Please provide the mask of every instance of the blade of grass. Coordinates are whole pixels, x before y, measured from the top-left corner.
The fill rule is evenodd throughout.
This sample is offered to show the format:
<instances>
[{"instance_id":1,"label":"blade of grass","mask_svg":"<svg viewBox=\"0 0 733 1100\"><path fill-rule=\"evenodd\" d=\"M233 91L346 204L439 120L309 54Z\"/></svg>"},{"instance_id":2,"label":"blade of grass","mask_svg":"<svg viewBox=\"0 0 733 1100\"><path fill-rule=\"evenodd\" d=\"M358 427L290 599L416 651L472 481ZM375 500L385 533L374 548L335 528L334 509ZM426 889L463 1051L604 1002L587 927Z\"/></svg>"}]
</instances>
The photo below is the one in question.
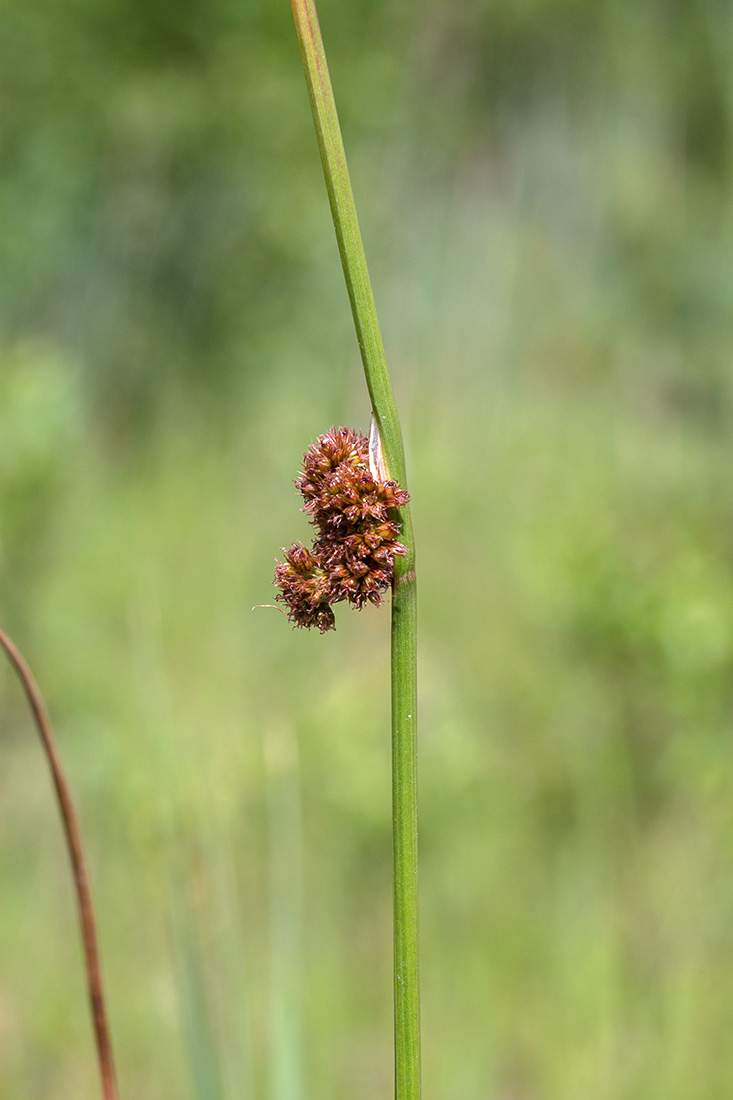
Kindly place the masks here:
<instances>
[{"instance_id":1,"label":"blade of grass","mask_svg":"<svg viewBox=\"0 0 733 1100\"><path fill-rule=\"evenodd\" d=\"M391 642L392 674L393 845L394 883L395 1100L418 1100L420 1093L420 1036L419 1003L417 860L417 759L416 591L414 541L409 506L399 509L406 555L396 558L393 588ZM402 436L373 295L316 8L313 0L291 0L327 190L372 408L376 420L388 476L407 489Z\"/></svg>"},{"instance_id":2,"label":"blade of grass","mask_svg":"<svg viewBox=\"0 0 733 1100\"><path fill-rule=\"evenodd\" d=\"M303 1070L302 983L302 907L303 885L302 849L302 819L299 777L298 747L294 731L282 725L269 725L265 728L264 751L266 786L270 917L271 1095L279 1100L302 1100L305 1095L305 1078Z\"/></svg>"},{"instance_id":3,"label":"blade of grass","mask_svg":"<svg viewBox=\"0 0 733 1100\"><path fill-rule=\"evenodd\" d=\"M170 912L173 940L177 958L177 976L187 1054L190 1060L195 1095L198 1100L224 1100L217 1029L209 1001L206 985L206 963L201 945L202 936L189 895L191 889L173 879L171 887L171 907Z\"/></svg>"}]
</instances>

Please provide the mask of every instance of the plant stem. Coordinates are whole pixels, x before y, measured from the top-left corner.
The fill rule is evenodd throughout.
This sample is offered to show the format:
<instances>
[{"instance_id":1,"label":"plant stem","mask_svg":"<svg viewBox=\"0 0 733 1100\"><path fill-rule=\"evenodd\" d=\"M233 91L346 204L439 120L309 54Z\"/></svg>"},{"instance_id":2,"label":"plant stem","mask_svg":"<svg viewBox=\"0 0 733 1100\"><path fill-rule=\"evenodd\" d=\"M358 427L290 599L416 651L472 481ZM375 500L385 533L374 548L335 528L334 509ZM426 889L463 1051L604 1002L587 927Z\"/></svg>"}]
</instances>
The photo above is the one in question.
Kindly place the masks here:
<instances>
[{"instance_id":1,"label":"plant stem","mask_svg":"<svg viewBox=\"0 0 733 1100\"><path fill-rule=\"evenodd\" d=\"M417 858L417 763L416 590L414 541L409 506L399 509L406 555L396 559L393 589L391 643L392 677L393 843L394 885L395 1100L418 1100L420 1093L420 1036L419 1003ZM349 176L343 143L314 0L291 0L332 215L373 412L377 423L388 475L407 489L402 437Z\"/></svg>"},{"instance_id":2,"label":"plant stem","mask_svg":"<svg viewBox=\"0 0 733 1100\"><path fill-rule=\"evenodd\" d=\"M50 767L60 810L72 869L82 936L90 1003L104 1100L118 1100L118 1096L106 1010L92 900L79 827L70 792L57 751L48 716L38 687L27 664L11 639L0 628L0 646L4 649L22 684Z\"/></svg>"}]
</instances>

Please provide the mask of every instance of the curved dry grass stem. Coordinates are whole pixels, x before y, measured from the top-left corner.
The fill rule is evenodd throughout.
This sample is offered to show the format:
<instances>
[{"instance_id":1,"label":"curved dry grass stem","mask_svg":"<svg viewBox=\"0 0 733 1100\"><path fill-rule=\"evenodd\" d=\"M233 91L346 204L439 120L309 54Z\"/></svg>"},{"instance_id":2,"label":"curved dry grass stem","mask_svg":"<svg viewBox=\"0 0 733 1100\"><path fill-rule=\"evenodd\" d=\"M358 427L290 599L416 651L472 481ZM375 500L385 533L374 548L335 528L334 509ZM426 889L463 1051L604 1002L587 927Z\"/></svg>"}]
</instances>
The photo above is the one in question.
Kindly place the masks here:
<instances>
[{"instance_id":1,"label":"curved dry grass stem","mask_svg":"<svg viewBox=\"0 0 733 1100\"><path fill-rule=\"evenodd\" d=\"M102 1086L103 1100L119 1100L105 1002L92 900L79 827L70 792L57 751L48 716L39 689L27 664L12 640L0 629L0 644L6 653L22 684L49 764L60 810L72 869L80 923L89 994Z\"/></svg>"}]
</instances>

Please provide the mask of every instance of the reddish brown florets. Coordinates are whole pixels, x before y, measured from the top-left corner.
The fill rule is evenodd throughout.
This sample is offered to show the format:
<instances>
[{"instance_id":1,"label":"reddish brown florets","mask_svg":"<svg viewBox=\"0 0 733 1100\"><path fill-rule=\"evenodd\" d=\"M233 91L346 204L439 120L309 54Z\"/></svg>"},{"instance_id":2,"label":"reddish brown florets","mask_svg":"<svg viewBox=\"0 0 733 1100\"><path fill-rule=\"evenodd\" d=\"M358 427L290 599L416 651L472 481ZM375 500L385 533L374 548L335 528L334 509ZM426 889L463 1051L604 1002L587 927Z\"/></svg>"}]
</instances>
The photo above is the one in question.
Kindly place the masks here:
<instances>
[{"instance_id":1,"label":"reddish brown florets","mask_svg":"<svg viewBox=\"0 0 733 1100\"><path fill-rule=\"evenodd\" d=\"M289 606L288 619L296 625L308 627L317 626L321 632L334 628L335 624L333 613L329 605L330 591L329 581L315 555L300 543L296 543L288 550L284 550L285 562L276 561L275 582L281 590L276 598Z\"/></svg>"},{"instance_id":2,"label":"reddish brown florets","mask_svg":"<svg viewBox=\"0 0 733 1100\"><path fill-rule=\"evenodd\" d=\"M336 626L330 604L346 600L359 609L367 602L382 603L381 593L390 585L394 575L394 560L396 555L405 553L405 548L397 539L400 528L393 511L408 502L409 494L392 481L376 481L369 468L367 438L349 428L334 427L311 445L304 458L303 471L295 483L305 502L305 509L319 533L310 550L300 544L294 544L285 554L285 562L276 564L275 583L281 590L275 598L288 606L288 620L299 626L317 626L323 632Z\"/></svg>"}]
</instances>

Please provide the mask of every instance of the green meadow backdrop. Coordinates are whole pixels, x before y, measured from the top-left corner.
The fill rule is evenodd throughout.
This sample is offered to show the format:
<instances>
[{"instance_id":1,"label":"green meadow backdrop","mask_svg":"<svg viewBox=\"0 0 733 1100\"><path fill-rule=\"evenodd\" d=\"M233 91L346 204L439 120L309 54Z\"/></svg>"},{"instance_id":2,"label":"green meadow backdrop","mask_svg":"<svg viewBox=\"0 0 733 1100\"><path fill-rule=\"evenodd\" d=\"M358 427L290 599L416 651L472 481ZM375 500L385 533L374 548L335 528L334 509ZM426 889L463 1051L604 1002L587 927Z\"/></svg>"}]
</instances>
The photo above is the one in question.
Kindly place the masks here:
<instances>
[{"instance_id":1,"label":"green meadow backdrop","mask_svg":"<svg viewBox=\"0 0 733 1100\"><path fill-rule=\"evenodd\" d=\"M728 1100L733 1094L733 409L733 9L723 0L322 0L321 20L406 439L418 550L421 724L421 883L425 1100ZM384 1100L392 1094L388 610L338 611L336 634L295 633L269 603L275 554L308 531L292 482L307 444L334 423L367 429L369 414L287 0L5 0L0 22L0 620L26 654L46 695L87 838L122 1095L125 1100ZM5 1100L87 1100L98 1092L69 871L48 776L18 685L4 665L0 670L0 1095Z\"/></svg>"}]
</instances>

